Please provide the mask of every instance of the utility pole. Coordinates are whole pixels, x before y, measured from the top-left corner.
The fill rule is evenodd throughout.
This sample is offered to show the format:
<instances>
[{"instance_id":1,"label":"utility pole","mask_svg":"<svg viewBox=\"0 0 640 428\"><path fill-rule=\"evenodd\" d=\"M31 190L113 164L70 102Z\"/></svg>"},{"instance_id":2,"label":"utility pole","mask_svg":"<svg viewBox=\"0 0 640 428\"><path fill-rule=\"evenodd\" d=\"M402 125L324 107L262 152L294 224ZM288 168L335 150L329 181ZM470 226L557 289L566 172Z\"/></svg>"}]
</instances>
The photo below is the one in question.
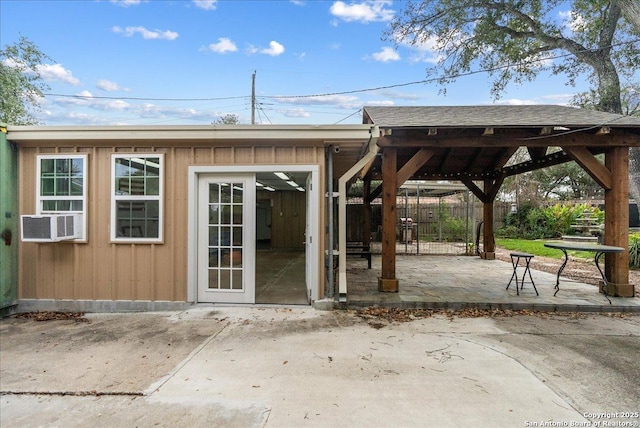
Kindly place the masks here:
<instances>
[{"instance_id":1,"label":"utility pole","mask_svg":"<svg viewBox=\"0 0 640 428\"><path fill-rule=\"evenodd\" d=\"M255 126L255 86L256 70L252 75L252 82L251 103L251 124Z\"/></svg>"}]
</instances>

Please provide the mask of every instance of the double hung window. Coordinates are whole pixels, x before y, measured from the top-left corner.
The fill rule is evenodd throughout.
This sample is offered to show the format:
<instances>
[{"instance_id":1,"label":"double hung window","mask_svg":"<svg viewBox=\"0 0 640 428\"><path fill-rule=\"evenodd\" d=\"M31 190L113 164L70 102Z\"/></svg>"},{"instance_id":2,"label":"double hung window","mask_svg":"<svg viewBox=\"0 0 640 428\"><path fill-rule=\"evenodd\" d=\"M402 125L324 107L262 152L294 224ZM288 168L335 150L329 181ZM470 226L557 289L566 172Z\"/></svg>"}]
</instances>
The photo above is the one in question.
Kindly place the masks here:
<instances>
[{"instance_id":1,"label":"double hung window","mask_svg":"<svg viewBox=\"0 0 640 428\"><path fill-rule=\"evenodd\" d=\"M162 242L163 198L163 154L130 154L126 155L112 154L111 240L117 242Z\"/></svg>"},{"instance_id":2,"label":"double hung window","mask_svg":"<svg viewBox=\"0 0 640 428\"><path fill-rule=\"evenodd\" d=\"M85 240L86 221L87 217L87 170L88 166L87 155L81 154L57 154L53 155L37 155L37 178L36 191L37 197L36 204L36 214L40 215L57 214L82 214L80 240Z\"/></svg>"}]
</instances>

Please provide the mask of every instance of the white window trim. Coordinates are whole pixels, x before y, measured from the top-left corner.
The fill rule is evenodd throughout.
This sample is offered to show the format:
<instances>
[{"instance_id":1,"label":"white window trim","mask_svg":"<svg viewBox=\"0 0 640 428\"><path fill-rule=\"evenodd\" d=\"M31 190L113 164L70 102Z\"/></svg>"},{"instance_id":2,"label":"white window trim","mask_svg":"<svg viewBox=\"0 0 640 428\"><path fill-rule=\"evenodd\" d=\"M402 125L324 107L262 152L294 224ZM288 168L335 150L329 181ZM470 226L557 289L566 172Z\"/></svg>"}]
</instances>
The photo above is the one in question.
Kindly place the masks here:
<instances>
[{"instance_id":1,"label":"white window trim","mask_svg":"<svg viewBox=\"0 0 640 428\"><path fill-rule=\"evenodd\" d=\"M110 241L113 243L163 243L164 215L164 177L165 173L164 162L164 153L116 153L111 155L111 171L110 178L111 182L110 191L111 210L110 217ZM154 157L159 159L159 191L157 196L141 195L132 195L118 196L115 191L116 159L121 158L133 158L131 157L142 158ZM117 217L116 208L118 200L135 201L159 201L158 226L158 238L118 237L116 223Z\"/></svg>"},{"instance_id":2,"label":"white window trim","mask_svg":"<svg viewBox=\"0 0 640 428\"><path fill-rule=\"evenodd\" d=\"M89 171L88 154L67 153L63 154L42 154L36 156L36 215L61 214L81 214L81 223L80 238L63 242L87 243L87 237L88 197L87 199L88 191ZM83 159L83 192L82 196L42 196L41 193L41 166L42 160L49 159ZM83 209L80 211L75 210L71 211L60 211L42 210L42 204L44 200L59 200L61 199L72 200L81 200Z\"/></svg>"}]
</instances>

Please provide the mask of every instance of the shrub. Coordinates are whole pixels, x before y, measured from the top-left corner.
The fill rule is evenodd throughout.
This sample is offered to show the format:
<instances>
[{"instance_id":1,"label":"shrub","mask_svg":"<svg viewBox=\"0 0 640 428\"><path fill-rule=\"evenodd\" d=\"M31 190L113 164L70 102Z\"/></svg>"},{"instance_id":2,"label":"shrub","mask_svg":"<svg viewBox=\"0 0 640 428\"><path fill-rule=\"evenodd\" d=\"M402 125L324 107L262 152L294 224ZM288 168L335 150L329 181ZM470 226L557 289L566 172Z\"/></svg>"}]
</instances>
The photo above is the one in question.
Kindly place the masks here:
<instances>
[{"instance_id":1,"label":"shrub","mask_svg":"<svg viewBox=\"0 0 640 428\"><path fill-rule=\"evenodd\" d=\"M640 233L635 233L637 234L630 235L629 244L629 263L630 267L636 268L640 268Z\"/></svg>"},{"instance_id":2,"label":"shrub","mask_svg":"<svg viewBox=\"0 0 640 428\"><path fill-rule=\"evenodd\" d=\"M444 226L445 240L456 241L464 240L466 231L466 223L464 220L450 217L445 219Z\"/></svg>"},{"instance_id":3,"label":"shrub","mask_svg":"<svg viewBox=\"0 0 640 428\"><path fill-rule=\"evenodd\" d=\"M500 237L506 237L530 239L558 238L564 235L575 233L571 226L576 223L576 219L584 215L584 211L589 211L591 216L596 223L601 223L604 217L604 213L598 208L583 204L576 205L558 204L545 208L537 208L530 204L523 204L519 209L517 213L510 214L505 217L505 227L496 231L496 235ZM518 231L515 234L513 227Z\"/></svg>"},{"instance_id":4,"label":"shrub","mask_svg":"<svg viewBox=\"0 0 640 428\"><path fill-rule=\"evenodd\" d=\"M519 236L518 228L516 226L512 225L508 225L500 228L495 231L495 237L500 238L517 239Z\"/></svg>"}]
</instances>

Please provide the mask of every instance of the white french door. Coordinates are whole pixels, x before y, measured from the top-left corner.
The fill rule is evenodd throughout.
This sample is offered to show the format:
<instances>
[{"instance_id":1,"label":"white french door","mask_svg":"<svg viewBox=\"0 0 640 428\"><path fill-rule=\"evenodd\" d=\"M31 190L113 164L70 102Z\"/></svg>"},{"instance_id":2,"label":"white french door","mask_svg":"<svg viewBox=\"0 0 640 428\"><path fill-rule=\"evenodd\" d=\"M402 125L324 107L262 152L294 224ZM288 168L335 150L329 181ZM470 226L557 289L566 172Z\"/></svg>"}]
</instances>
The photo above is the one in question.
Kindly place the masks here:
<instances>
[{"instance_id":1,"label":"white french door","mask_svg":"<svg viewBox=\"0 0 640 428\"><path fill-rule=\"evenodd\" d=\"M205 174L198 178L198 228L197 232L198 248L197 252L198 264L198 302L239 303L255 303L255 206L255 175L231 175Z\"/></svg>"}]
</instances>

